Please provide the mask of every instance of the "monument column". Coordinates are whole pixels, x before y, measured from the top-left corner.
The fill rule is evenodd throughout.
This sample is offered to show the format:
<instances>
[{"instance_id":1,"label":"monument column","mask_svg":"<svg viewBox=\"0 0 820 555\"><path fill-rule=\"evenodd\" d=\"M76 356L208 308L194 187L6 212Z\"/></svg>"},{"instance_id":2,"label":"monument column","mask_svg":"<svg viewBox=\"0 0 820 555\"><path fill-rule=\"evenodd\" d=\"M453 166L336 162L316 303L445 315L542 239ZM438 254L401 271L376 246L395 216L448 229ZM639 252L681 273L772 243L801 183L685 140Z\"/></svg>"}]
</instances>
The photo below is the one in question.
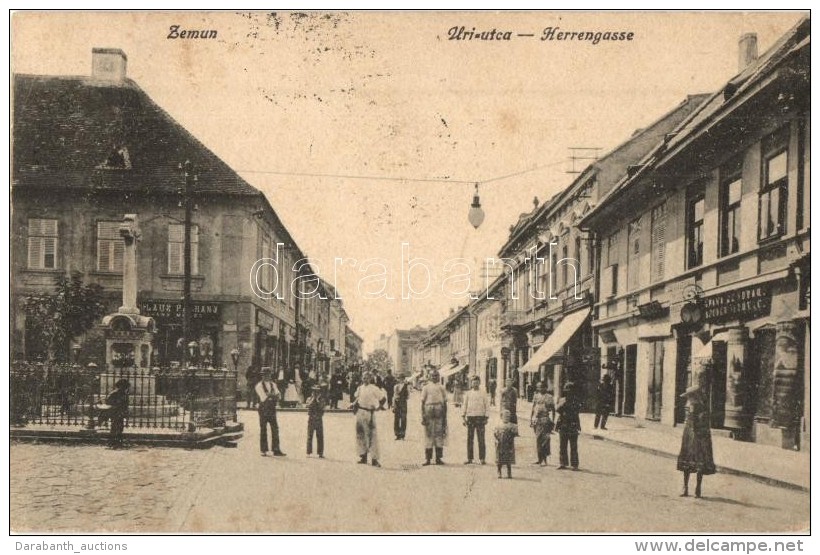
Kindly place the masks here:
<instances>
[{"instance_id":1,"label":"monument column","mask_svg":"<svg viewBox=\"0 0 820 555\"><path fill-rule=\"evenodd\" d=\"M140 231L138 225L136 214L126 214L119 231L124 241L123 270L123 305L119 307L119 313L126 314L139 314L139 310L137 307L137 274L136 251L136 243L140 236Z\"/></svg>"}]
</instances>

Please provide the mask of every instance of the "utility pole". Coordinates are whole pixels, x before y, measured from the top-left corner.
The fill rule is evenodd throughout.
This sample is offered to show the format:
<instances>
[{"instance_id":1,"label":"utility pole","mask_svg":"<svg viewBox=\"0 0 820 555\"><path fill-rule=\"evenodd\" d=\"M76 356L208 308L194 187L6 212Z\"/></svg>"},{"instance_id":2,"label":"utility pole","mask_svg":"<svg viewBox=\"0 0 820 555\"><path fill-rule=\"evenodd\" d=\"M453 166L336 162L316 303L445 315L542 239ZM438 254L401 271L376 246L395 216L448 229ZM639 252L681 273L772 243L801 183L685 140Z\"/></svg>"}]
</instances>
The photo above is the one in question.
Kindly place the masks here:
<instances>
[{"instance_id":1,"label":"utility pole","mask_svg":"<svg viewBox=\"0 0 820 555\"><path fill-rule=\"evenodd\" d=\"M183 346L182 364L183 368L187 368L189 362L188 347L191 335L192 300L191 295L191 237L193 202L192 198L193 186L197 179L193 172L193 164L187 160L181 167L184 172L185 183L184 194L184 207L185 211L184 224L183 269Z\"/></svg>"}]
</instances>

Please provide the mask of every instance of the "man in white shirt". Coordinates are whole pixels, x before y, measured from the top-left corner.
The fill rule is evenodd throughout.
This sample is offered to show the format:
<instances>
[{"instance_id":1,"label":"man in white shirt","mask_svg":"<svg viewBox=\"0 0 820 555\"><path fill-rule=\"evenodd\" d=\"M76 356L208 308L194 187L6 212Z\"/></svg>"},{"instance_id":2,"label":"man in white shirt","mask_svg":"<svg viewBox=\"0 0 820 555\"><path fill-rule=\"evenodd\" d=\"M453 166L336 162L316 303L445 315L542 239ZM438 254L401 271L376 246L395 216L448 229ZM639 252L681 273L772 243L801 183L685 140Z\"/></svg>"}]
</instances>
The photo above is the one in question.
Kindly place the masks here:
<instances>
[{"instance_id":1,"label":"man in white shirt","mask_svg":"<svg viewBox=\"0 0 820 555\"><path fill-rule=\"evenodd\" d=\"M270 367L264 367L262 370L262 379L256 386L255 391L259 400L258 407L258 411L260 426L260 450L262 456L267 456L268 450L268 440L267 429L269 425L271 429L273 456L286 456L280 449L280 443L279 432L276 413L276 405L280 398L280 393L275 383L272 379L272 372Z\"/></svg>"},{"instance_id":2,"label":"man in white shirt","mask_svg":"<svg viewBox=\"0 0 820 555\"><path fill-rule=\"evenodd\" d=\"M363 383L355 392L355 404L358 408L356 414L356 433L358 452L360 457L359 464L367 464L367 456L370 452L372 466L381 467L379 460L379 447L375 415L377 410L382 410L387 399L384 390L374 385L373 375L368 372L363 375Z\"/></svg>"},{"instance_id":3,"label":"man in white shirt","mask_svg":"<svg viewBox=\"0 0 820 555\"><path fill-rule=\"evenodd\" d=\"M489 416L490 401L486 393L480 390L480 380L478 376L474 376L471 381L472 389L467 392L464 396L462 408L462 416L464 424L467 428L467 460L464 464L472 464L474 451L474 435L478 436L478 447L480 464L485 464L486 458L485 433L485 429Z\"/></svg>"}]
</instances>

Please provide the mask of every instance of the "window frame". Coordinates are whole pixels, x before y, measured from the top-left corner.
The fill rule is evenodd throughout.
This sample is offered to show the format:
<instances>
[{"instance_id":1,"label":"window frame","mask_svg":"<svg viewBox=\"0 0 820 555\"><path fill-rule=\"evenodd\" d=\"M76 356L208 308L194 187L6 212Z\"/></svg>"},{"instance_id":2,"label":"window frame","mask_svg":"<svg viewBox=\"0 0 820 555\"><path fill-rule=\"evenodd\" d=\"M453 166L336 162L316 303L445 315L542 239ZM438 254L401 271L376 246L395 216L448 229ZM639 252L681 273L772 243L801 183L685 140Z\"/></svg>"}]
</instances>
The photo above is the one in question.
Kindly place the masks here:
<instances>
[{"instance_id":1,"label":"window frame","mask_svg":"<svg viewBox=\"0 0 820 555\"><path fill-rule=\"evenodd\" d=\"M27 223L27 253L26 268L32 270L55 270L59 269L58 253L59 241L59 220L55 218L28 218ZM46 243L50 241L52 244L52 266L46 265ZM36 264L32 264L32 244L39 241L39 254ZM53 236L46 231L44 231L45 227L41 222L53 222L54 230ZM34 229L37 233L31 233ZM37 222L36 226L33 222Z\"/></svg>"},{"instance_id":2,"label":"window frame","mask_svg":"<svg viewBox=\"0 0 820 555\"><path fill-rule=\"evenodd\" d=\"M706 208L705 203L705 192L703 187L698 187L690 192L687 196L686 203L686 270L703 266L704 225ZM696 206L699 202L703 203L701 218L696 221ZM698 231L698 251L693 251L693 247L695 231ZM693 254L697 259L693 261Z\"/></svg>"},{"instance_id":3,"label":"window frame","mask_svg":"<svg viewBox=\"0 0 820 555\"><path fill-rule=\"evenodd\" d=\"M184 224L180 223L169 223L167 230L168 234L167 249L167 269L168 275L179 276L184 276ZM199 226L196 224L191 224L191 275L199 275L199 266L198 261L199 247ZM172 257L172 245L180 245L180 272L173 272L171 263ZM182 228L182 241L172 241L172 236L171 229L174 225Z\"/></svg>"},{"instance_id":4,"label":"window frame","mask_svg":"<svg viewBox=\"0 0 820 555\"><path fill-rule=\"evenodd\" d=\"M114 224L117 230L122 223L120 220L111 220L101 219L96 221L96 258L95 265L96 271L105 273L120 274L124 274L124 251L125 243L123 237L101 237L101 224ZM102 260L101 256L103 243L107 244L109 262L108 267L102 267ZM117 269L117 253L118 255L117 245L122 245L119 251L120 257L120 263Z\"/></svg>"},{"instance_id":5,"label":"window frame","mask_svg":"<svg viewBox=\"0 0 820 555\"><path fill-rule=\"evenodd\" d=\"M761 181L758 196L758 242L762 243L780 238L786 234L787 228L788 185L789 177L789 148L788 141L783 135L787 135L781 130L771 135L770 140L773 144L768 148L763 148L761 159ZM777 221L773 232L764 235L763 207L764 198L770 199L774 190L778 193ZM769 182L769 162L785 154L785 170L784 175L773 182ZM771 212L771 208L765 212L767 217Z\"/></svg>"},{"instance_id":6,"label":"window frame","mask_svg":"<svg viewBox=\"0 0 820 555\"><path fill-rule=\"evenodd\" d=\"M719 217L718 256L722 258L740 252L740 238L742 231L742 224L741 211L743 195L743 183L742 158L731 161L721 169L721 178L719 182ZM731 187L735 183L739 183L739 192L738 199L732 203L730 197ZM735 241L730 244L728 221L730 213L733 219L734 233L732 239Z\"/></svg>"}]
</instances>

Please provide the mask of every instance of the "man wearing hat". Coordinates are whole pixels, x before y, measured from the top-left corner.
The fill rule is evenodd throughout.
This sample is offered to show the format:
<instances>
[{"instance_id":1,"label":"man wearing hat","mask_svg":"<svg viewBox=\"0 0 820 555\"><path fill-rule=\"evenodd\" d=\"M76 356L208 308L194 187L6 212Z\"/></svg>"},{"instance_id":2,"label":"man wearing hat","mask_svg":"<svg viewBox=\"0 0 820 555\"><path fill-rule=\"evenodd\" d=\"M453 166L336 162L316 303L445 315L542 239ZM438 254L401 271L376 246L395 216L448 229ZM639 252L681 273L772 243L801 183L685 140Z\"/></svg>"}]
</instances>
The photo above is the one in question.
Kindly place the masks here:
<instances>
[{"instance_id":1,"label":"man wearing hat","mask_svg":"<svg viewBox=\"0 0 820 555\"><path fill-rule=\"evenodd\" d=\"M566 470L571 463L572 470L577 470L579 466L578 445L578 436L581 430L580 419L579 415L581 407L576 391L575 384L568 381L564 386L564 396L559 400L556 410L558 417L555 429L559 432L560 450L560 465L556 470Z\"/></svg>"},{"instance_id":2,"label":"man wearing hat","mask_svg":"<svg viewBox=\"0 0 820 555\"><path fill-rule=\"evenodd\" d=\"M271 429L273 456L286 456L280 449L280 443L279 432L276 413L276 405L280 398L280 393L275 383L272 378L272 371L270 367L263 367L262 378L256 386L255 390L259 400L258 407L258 411L260 426L260 450L262 456L267 456L268 450L268 438L267 431L269 425Z\"/></svg>"},{"instance_id":3,"label":"man wearing hat","mask_svg":"<svg viewBox=\"0 0 820 555\"><path fill-rule=\"evenodd\" d=\"M356 433L358 453L360 457L359 464L367 464L367 455L370 454L372 466L380 467L379 458L379 448L375 413L379 410L383 409L386 402L386 395L384 391L375 385L372 373L366 371L362 377L363 384L357 388L355 394L354 409L356 416Z\"/></svg>"},{"instance_id":4,"label":"man wearing hat","mask_svg":"<svg viewBox=\"0 0 820 555\"><path fill-rule=\"evenodd\" d=\"M430 380L421 391L421 401L422 423L425 429L425 461L424 466L430 465L434 448L436 456L436 465L443 465L443 448L446 442L447 432L447 393L445 387L439 383L439 372L435 369L430 375Z\"/></svg>"},{"instance_id":5,"label":"man wearing hat","mask_svg":"<svg viewBox=\"0 0 820 555\"><path fill-rule=\"evenodd\" d=\"M490 403L487 394L480 390L480 380L479 376L472 376L471 383L472 389L467 391L463 398L462 411L463 424L467 427L467 459L465 464L472 464L474 451L474 436L478 437L478 451L480 463L484 465L486 460L485 427L489 418L489 411Z\"/></svg>"},{"instance_id":6,"label":"man wearing hat","mask_svg":"<svg viewBox=\"0 0 820 555\"><path fill-rule=\"evenodd\" d=\"M312 453L313 436L316 435L317 451L319 458L323 458L324 447L323 436L323 418L325 401L323 393L324 389L324 384L316 384L312 386L311 391L306 401L308 413L307 446L307 454L309 457Z\"/></svg>"}]
</instances>

